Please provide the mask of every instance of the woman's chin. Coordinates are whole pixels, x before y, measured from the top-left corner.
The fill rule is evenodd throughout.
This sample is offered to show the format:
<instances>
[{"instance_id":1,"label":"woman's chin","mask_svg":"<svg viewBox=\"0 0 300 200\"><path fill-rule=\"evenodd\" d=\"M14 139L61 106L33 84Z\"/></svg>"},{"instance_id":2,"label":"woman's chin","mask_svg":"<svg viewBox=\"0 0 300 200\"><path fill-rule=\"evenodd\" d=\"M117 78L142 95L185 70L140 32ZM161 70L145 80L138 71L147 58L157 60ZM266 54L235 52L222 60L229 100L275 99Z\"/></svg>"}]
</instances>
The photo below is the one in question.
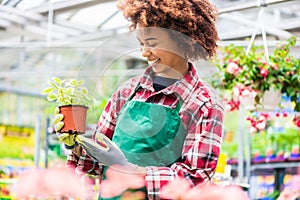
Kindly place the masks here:
<instances>
[{"instance_id":1,"label":"woman's chin","mask_svg":"<svg viewBox=\"0 0 300 200\"><path fill-rule=\"evenodd\" d=\"M168 72L171 68L171 67L161 64L155 64L151 65L151 66L153 70L156 74Z\"/></svg>"}]
</instances>

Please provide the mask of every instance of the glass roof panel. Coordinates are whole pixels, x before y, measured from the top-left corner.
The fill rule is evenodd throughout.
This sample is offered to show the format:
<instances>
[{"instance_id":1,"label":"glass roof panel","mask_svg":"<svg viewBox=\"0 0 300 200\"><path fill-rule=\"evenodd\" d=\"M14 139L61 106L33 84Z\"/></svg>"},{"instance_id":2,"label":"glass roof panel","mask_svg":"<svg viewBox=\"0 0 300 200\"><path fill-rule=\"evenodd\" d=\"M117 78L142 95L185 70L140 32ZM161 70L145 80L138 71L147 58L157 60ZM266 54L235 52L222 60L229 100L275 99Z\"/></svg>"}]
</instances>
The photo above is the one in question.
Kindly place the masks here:
<instances>
[{"instance_id":1,"label":"glass roof panel","mask_svg":"<svg viewBox=\"0 0 300 200\"><path fill-rule=\"evenodd\" d=\"M115 28L126 25L126 22L124 18L120 12L118 12L118 10L115 4L115 2L106 2L108 3L104 3L92 7L86 8L80 10L72 17L70 21L85 24L92 26L96 28L100 25L104 25L100 28L102 29L108 29ZM104 23L107 22L109 23Z\"/></svg>"},{"instance_id":2,"label":"glass roof panel","mask_svg":"<svg viewBox=\"0 0 300 200\"><path fill-rule=\"evenodd\" d=\"M16 6L23 9L29 9L40 5L44 3L48 2L48 0L23 0Z\"/></svg>"}]
</instances>

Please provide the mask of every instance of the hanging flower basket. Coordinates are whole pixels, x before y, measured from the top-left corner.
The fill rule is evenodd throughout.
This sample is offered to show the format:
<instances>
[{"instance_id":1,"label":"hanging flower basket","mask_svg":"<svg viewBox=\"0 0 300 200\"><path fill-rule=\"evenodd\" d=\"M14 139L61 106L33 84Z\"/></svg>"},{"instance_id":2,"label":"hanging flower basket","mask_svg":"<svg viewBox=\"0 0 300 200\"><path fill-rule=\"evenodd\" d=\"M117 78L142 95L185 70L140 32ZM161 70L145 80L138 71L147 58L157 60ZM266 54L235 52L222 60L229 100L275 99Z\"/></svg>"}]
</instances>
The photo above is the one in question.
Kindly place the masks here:
<instances>
[{"instance_id":1,"label":"hanging flower basket","mask_svg":"<svg viewBox=\"0 0 300 200\"><path fill-rule=\"evenodd\" d=\"M277 45L272 54L270 54L267 60L265 54L263 47L253 45L247 54L243 47L239 46L230 45L220 49L220 54L212 60L213 64L220 70L214 77L216 78L211 83L213 87L218 88L229 93L228 99L236 100L237 99L241 100L241 104L246 106L251 110L273 109L274 106L269 103L273 103L277 105L278 98L280 102L280 94L284 94L290 98L294 106L293 110L300 113L300 92L299 88L300 82L300 60L294 57L291 52L291 48L296 45L297 37L291 37L290 39ZM247 100L243 99L243 93L247 93L247 89L249 93L254 93L250 103ZM273 95L273 88L276 92L276 99ZM270 96L271 100L268 100Z\"/></svg>"}]
</instances>

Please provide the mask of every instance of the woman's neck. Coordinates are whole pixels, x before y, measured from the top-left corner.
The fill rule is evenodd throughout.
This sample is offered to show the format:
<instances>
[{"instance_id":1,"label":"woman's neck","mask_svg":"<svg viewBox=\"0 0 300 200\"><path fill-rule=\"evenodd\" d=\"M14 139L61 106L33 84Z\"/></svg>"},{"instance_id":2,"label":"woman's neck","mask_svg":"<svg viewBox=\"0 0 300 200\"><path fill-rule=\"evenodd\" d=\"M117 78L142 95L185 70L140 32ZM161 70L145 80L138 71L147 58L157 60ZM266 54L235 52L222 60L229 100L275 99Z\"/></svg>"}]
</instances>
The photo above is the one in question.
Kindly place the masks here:
<instances>
[{"instance_id":1,"label":"woman's neck","mask_svg":"<svg viewBox=\"0 0 300 200\"><path fill-rule=\"evenodd\" d=\"M180 79L182 78L188 73L189 69L189 65L188 61L184 60L185 61L179 62L174 66L170 67L170 70L159 73L154 74L157 76L159 76L169 78L176 79Z\"/></svg>"}]
</instances>

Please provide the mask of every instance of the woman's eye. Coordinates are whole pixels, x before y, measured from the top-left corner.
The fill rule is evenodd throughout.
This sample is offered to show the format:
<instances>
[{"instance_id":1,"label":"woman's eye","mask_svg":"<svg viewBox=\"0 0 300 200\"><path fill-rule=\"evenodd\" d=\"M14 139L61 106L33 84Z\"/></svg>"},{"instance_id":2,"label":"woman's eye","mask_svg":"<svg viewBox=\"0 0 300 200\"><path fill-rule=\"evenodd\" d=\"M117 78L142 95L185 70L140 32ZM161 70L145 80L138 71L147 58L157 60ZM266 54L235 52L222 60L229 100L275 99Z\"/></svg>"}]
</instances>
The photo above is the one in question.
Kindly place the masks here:
<instances>
[{"instance_id":1,"label":"woman's eye","mask_svg":"<svg viewBox=\"0 0 300 200\"><path fill-rule=\"evenodd\" d=\"M140 47L143 48L153 48L157 46L159 44L157 43L140 43Z\"/></svg>"},{"instance_id":2,"label":"woman's eye","mask_svg":"<svg viewBox=\"0 0 300 200\"><path fill-rule=\"evenodd\" d=\"M149 43L143 44L145 43L140 43L140 46L143 47L153 47L157 46L158 43Z\"/></svg>"},{"instance_id":3,"label":"woman's eye","mask_svg":"<svg viewBox=\"0 0 300 200\"><path fill-rule=\"evenodd\" d=\"M148 44L149 47L153 47L157 46L158 43L154 43L152 44Z\"/></svg>"}]
</instances>

